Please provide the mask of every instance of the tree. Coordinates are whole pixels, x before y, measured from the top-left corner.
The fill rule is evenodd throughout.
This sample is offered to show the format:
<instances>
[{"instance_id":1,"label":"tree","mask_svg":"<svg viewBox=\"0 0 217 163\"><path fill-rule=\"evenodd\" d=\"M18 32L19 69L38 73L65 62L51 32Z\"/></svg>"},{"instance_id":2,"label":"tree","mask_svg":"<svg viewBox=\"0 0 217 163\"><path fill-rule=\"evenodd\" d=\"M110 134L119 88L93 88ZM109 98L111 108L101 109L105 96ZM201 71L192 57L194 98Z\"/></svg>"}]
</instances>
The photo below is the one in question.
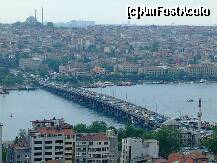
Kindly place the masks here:
<instances>
[{"instance_id":1,"label":"tree","mask_svg":"<svg viewBox=\"0 0 217 163\"><path fill-rule=\"evenodd\" d=\"M15 139L14 144L18 144L19 140L18 136L16 136Z\"/></svg>"},{"instance_id":2,"label":"tree","mask_svg":"<svg viewBox=\"0 0 217 163\"><path fill-rule=\"evenodd\" d=\"M107 128L108 129L110 128L106 126L108 125L104 122L102 121L95 121L93 122L92 123L92 124L88 126L85 124L83 124L81 123L74 126L74 130L80 133L95 133L106 132Z\"/></svg>"},{"instance_id":3,"label":"tree","mask_svg":"<svg viewBox=\"0 0 217 163\"><path fill-rule=\"evenodd\" d=\"M202 140L202 145L204 145L214 156L215 162L217 162L217 127L214 127L213 129L213 133L212 137L206 138Z\"/></svg>"},{"instance_id":4,"label":"tree","mask_svg":"<svg viewBox=\"0 0 217 163\"><path fill-rule=\"evenodd\" d=\"M74 126L74 130L80 133L85 133L89 130L88 129L86 124L79 123L81 124L78 124Z\"/></svg>"},{"instance_id":5,"label":"tree","mask_svg":"<svg viewBox=\"0 0 217 163\"><path fill-rule=\"evenodd\" d=\"M90 128L88 128L90 133L93 133L106 132L107 128L107 124L105 122L101 121L96 121L92 123L89 127Z\"/></svg>"},{"instance_id":6,"label":"tree","mask_svg":"<svg viewBox=\"0 0 217 163\"><path fill-rule=\"evenodd\" d=\"M7 159L7 148L3 148L2 153L2 161L6 161Z\"/></svg>"},{"instance_id":7,"label":"tree","mask_svg":"<svg viewBox=\"0 0 217 163\"><path fill-rule=\"evenodd\" d=\"M48 67L54 71L58 72L59 70L60 61L56 60L52 59L54 60L47 60Z\"/></svg>"},{"instance_id":8,"label":"tree","mask_svg":"<svg viewBox=\"0 0 217 163\"><path fill-rule=\"evenodd\" d=\"M154 134L155 139L159 141L159 151L160 155L167 158L170 153L179 151L181 146L180 141L180 131L169 127L164 127L160 129Z\"/></svg>"},{"instance_id":9,"label":"tree","mask_svg":"<svg viewBox=\"0 0 217 163\"><path fill-rule=\"evenodd\" d=\"M27 137L27 131L24 129L20 129L18 135L18 139L21 140L28 138Z\"/></svg>"},{"instance_id":10,"label":"tree","mask_svg":"<svg viewBox=\"0 0 217 163\"><path fill-rule=\"evenodd\" d=\"M216 163L217 159L217 136L213 136L215 137L208 138L202 141L202 144L214 155L215 161Z\"/></svg>"}]
</instances>

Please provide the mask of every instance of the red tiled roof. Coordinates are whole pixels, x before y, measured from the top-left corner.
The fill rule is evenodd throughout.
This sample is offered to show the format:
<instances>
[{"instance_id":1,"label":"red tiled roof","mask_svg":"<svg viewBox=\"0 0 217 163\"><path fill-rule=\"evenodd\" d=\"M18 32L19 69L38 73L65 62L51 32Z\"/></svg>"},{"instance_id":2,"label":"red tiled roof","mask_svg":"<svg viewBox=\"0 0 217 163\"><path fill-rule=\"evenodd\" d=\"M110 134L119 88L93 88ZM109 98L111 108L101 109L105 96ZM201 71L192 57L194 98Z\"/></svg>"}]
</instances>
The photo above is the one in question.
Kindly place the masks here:
<instances>
[{"instance_id":1,"label":"red tiled roof","mask_svg":"<svg viewBox=\"0 0 217 163\"><path fill-rule=\"evenodd\" d=\"M53 135L58 134L69 135L73 135L76 133L71 129L60 129L46 128L38 128L37 131L38 132L41 134L49 134Z\"/></svg>"},{"instance_id":2,"label":"red tiled roof","mask_svg":"<svg viewBox=\"0 0 217 163\"><path fill-rule=\"evenodd\" d=\"M78 139L78 140L83 141L105 141L109 140L107 136L105 134L99 133L95 133L97 134L93 134L81 135Z\"/></svg>"},{"instance_id":3,"label":"red tiled roof","mask_svg":"<svg viewBox=\"0 0 217 163\"><path fill-rule=\"evenodd\" d=\"M158 159L154 162L157 163L167 163L167 160L165 159Z\"/></svg>"},{"instance_id":4,"label":"red tiled roof","mask_svg":"<svg viewBox=\"0 0 217 163\"><path fill-rule=\"evenodd\" d=\"M193 159L197 159L208 158L201 153L199 152L193 152L191 153L187 156Z\"/></svg>"},{"instance_id":5,"label":"red tiled roof","mask_svg":"<svg viewBox=\"0 0 217 163\"><path fill-rule=\"evenodd\" d=\"M169 155L168 162L170 163L176 160L176 161L180 160L178 161L185 161L189 159L193 159L193 160L197 159L195 160L202 159L208 159L207 157L200 152L195 151L193 152L192 152L188 154L184 155L183 153L174 153Z\"/></svg>"}]
</instances>

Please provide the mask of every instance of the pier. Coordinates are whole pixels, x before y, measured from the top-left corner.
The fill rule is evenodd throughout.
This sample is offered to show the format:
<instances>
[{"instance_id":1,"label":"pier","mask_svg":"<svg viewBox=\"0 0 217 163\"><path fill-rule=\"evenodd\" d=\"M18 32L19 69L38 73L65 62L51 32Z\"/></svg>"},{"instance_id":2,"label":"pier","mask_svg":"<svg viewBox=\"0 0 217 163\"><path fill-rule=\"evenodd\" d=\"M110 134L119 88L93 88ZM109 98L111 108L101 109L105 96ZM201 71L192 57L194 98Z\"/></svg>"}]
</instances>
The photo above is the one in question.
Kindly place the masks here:
<instances>
[{"instance_id":1,"label":"pier","mask_svg":"<svg viewBox=\"0 0 217 163\"><path fill-rule=\"evenodd\" d=\"M145 129L155 129L160 127L162 123L168 119L169 118L165 116L147 109L147 108L142 107L126 101L108 95L102 94L97 93L87 89L74 87L71 86L66 84L60 84L52 82L44 81L40 80L42 81L39 81L39 85L41 88L46 90L56 95L79 104L95 110L98 112L103 113L116 119L128 123L141 127Z\"/></svg>"}]
</instances>

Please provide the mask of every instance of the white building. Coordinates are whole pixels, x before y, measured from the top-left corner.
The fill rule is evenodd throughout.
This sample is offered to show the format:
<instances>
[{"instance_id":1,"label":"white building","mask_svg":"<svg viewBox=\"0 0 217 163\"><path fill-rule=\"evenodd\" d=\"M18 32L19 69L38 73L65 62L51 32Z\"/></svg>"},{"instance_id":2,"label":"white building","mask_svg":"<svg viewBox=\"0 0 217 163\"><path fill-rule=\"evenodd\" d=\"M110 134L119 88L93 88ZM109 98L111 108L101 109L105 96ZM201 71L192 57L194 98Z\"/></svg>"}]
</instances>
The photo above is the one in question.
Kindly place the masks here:
<instances>
[{"instance_id":1,"label":"white building","mask_svg":"<svg viewBox=\"0 0 217 163\"><path fill-rule=\"evenodd\" d=\"M59 160L65 163L74 163L75 161L75 145L76 135L71 126L65 123L63 119L54 119L52 120L32 121L33 126L33 130L29 130L30 139L31 157L31 162L37 163L38 162L53 160Z\"/></svg>"},{"instance_id":2,"label":"white building","mask_svg":"<svg viewBox=\"0 0 217 163\"><path fill-rule=\"evenodd\" d=\"M121 72L132 73L137 73L139 68L137 67L139 66L132 64L128 63L125 63L117 65L117 70Z\"/></svg>"},{"instance_id":3,"label":"white building","mask_svg":"<svg viewBox=\"0 0 217 163\"><path fill-rule=\"evenodd\" d=\"M156 140L148 139L150 140L145 140L134 138L125 138L127 139L122 139L122 148L121 159L121 163L129 163L134 161L132 160L138 160L138 158L141 158L150 157L153 159L154 159L158 158L159 148L159 142Z\"/></svg>"},{"instance_id":4,"label":"white building","mask_svg":"<svg viewBox=\"0 0 217 163\"><path fill-rule=\"evenodd\" d=\"M43 64L41 59L39 58L21 58L19 61L19 67L22 69L27 69L25 68L34 69L39 69L43 68Z\"/></svg>"}]
</instances>

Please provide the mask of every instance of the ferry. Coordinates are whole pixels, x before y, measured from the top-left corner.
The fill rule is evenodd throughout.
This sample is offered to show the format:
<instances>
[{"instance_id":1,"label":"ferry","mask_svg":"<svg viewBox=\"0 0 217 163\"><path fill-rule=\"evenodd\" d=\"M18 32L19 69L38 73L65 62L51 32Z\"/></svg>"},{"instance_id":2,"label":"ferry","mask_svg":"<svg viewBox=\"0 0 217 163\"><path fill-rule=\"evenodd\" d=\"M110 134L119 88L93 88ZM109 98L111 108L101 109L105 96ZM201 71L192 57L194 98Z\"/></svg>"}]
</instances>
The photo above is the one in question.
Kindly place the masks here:
<instances>
[{"instance_id":1,"label":"ferry","mask_svg":"<svg viewBox=\"0 0 217 163\"><path fill-rule=\"evenodd\" d=\"M208 81L204 79L202 79L198 82L201 83L206 83Z\"/></svg>"},{"instance_id":2,"label":"ferry","mask_svg":"<svg viewBox=\"0 0 217 163\"><path fill-rule=\"evenodd\" d=\"M194 100L192 99L188 99L187 102L194 102Z\"/></svg>"},{"instance_id":3,"label":"ferry","mask_svg":"<svg viewBox=\"0 0 217 163\"><path fill-rule=\"evenodd\" d=\"M110 82L104 82L103 84L106 86L114 86L114 84Z\"/></svg>"}]
</instances>

